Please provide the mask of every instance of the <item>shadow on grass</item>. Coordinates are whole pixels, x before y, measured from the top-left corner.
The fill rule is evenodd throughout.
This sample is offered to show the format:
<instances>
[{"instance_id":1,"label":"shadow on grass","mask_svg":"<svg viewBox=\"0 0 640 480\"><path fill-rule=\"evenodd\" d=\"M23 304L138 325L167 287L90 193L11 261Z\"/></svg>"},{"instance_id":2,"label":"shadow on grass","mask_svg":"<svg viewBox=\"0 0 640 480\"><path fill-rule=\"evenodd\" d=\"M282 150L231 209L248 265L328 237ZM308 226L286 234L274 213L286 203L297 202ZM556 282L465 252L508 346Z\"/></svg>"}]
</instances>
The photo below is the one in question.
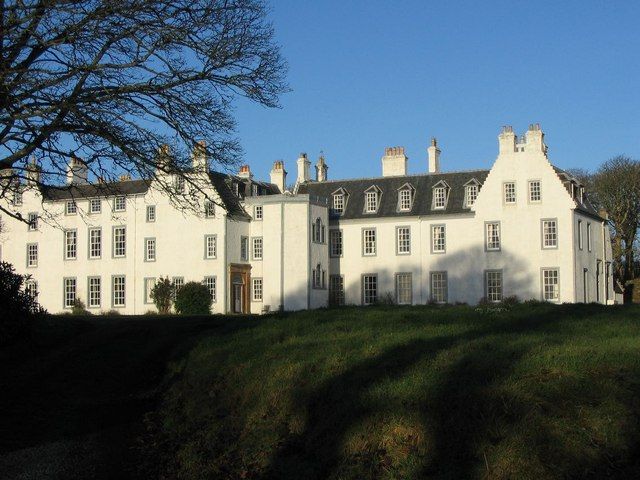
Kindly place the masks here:
<instances>
[{"instance_id":1,"label":"shadow on grass","mask_svg":"<svg viewBox=\"0 0 640 480\"><path fill-rule=\"evenodd\" d=\"M13 346L11 351L0 351L0 386L2 393L0 400L0 429L3 433L0 440L0 454L115 428L126 428L141 419L143 413L153 408L163 388L167 364L173 360L184 356L206 332L221 336L234 334L237 330L254 327L258 320L253 317L150 317L50 317L46 324L40 325L30 342Z\"/></svg>"},{"instance_id":2,"label":"shadow on grass","mask_svg":"<svg viewBox=\"0 0 640 480\"><path fill-rule=\"evenodd\" d=\"M410 453L417 457L411 478L513 478L530 465L494 465L487 451L512 434L513 430L524 423L528 434L537 445L530 451L531 456L549 455L530 462L541 469L529 476L576 478L636 478L640 470L638 462L638 402L633 401L625 407L632 413L623 428L629 450L619 451L605 445L595 446L587 457L573 451L558 434L537 419L529 421L526 417L541 406L528 404L528 399L501 387L522 358L539 346L548 347L562 342L562 335L526 338L526 334L554 332L567 314L579 319L603 313L603 308L595 305L573 305L548 309L542 314L521 315L517 323L498 320L487 327L473 328L461 334L411 341L356 364L343 373L329 379L313 391L298 398L298 407L306 412L306 423L302 433L287 436L262 475L263 479L303 478L308 479L344 478L407 478L408 472L394 472L394 462L384 447L371 445L364 455L345 454L345 444L354 430L371 416L416 414L429 438L428 451ZM402 377L423 362L433 360L441 353L457 347L465 348L462 355L438 375L438 380L411 405L381 405L371 400L371 391L387 381ZM555 396L560 403L568 391L576 398L585 397L586 402L606 397L606 393L582 379L568 381ZM638 399L640 370L630 372L636 383L630 386ZM520 456L527 445L518 445ZM402 411L389 411L395 406Z\"/></svg>"}]
</instances>

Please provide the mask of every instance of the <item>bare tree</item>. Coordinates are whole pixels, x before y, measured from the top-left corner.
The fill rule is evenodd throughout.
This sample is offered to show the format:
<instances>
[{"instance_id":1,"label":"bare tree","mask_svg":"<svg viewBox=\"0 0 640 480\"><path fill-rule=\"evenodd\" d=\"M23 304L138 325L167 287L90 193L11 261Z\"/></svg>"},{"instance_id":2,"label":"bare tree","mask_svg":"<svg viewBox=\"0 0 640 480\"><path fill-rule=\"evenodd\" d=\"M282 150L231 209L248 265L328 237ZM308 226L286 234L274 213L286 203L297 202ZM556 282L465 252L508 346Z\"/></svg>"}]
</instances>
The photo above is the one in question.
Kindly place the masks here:
<instances>
[{"instance_id":1,"label":"bare tree","mask_svg":"<svg viewBox=\"0 0 640 480\"><path fill-rule=\"evenodd\" d=\"M614 256L617 266L619 277L624 281L634 279L634 248L640 223L640 161L623 156L617 156L605 162L591 178L592 187L595 194L595 203L607 211L613 229L612 242Z\"/></svg>"},{"instance_id":2,"label":"bare tree","mask_svg":"<svg viewBox=\"0 0 640 480\"><path fill-rule=\"evenodd\" d=\"M0 198L12 195L27 176L30 159L35 158L43 172L37 183L50 184L65 176L68 161L73 157L81 158L94 175L110 181L126 171L136 177L152 178L160 171L184 171L188 166L190 153L199 140L211 162L222 167L233 166L238 160L241 150L236 135L231 102L239 96L268 107L278 107L278 96L287 90L285 82L286 66L275 43L272 27L266 20L266 10L262 0L7 0L0 0ZM163 144L171 147L171 162L163 162L158 154ZM0 209L13 216L17 213L0 205Z\"/></svg>"}]
</instances>

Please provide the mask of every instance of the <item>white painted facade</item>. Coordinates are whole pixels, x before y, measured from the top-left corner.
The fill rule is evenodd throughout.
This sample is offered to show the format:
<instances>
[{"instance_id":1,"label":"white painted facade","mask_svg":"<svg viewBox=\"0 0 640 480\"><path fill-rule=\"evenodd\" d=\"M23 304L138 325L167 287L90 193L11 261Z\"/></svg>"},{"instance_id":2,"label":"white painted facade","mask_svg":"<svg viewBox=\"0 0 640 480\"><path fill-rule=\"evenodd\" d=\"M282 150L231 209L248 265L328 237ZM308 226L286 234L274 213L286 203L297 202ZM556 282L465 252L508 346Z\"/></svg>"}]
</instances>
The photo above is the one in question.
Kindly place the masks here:
<instances>
[{"instance_id":1,"label":"white painted facade","mask_svg":"<svg viewBox=\"0 0 640 480\"><path fill-rule=\"evenodd\" d=\"M26 218L30 212L42 216L35 230L11 218L4 218L0 240L2 260L13 263L19 273L30 274L37 287L39 302L52 313L70 309L70 282L75 281L74 297L82 300L92 312L115 310L134 315L156 309L146 293L158 277L208 282L214 294L213 313L295 310L324 307L329 303L359 304L385 300L417 304L433 301L477 303L483 296L495 301L509 296L558 302L590 302L613 303L610 236L607 222L592 209L580 184L549 163L541 129L535 125L519 140L509 127L499 135L499 154L490 171L440 173L440 152L434 139L429 149L428 172L423 175L406 175L407 158L400 146L386 150L382 161L383 177L329 182L324 157L316 166L317 182L309 178L310 163L305 154L299 157L295 193L281 193L287 181L283 162L275 162L270 184L255 182L246 166L237 177L218 174L218 184L202 173L193 173L201 190L218 204L212 216L180 211L153 183L142 185L139 180L112 186L113 191L90 194L81 175L71 175L70 192L77 184L76 213L64 212L70 197L63 192L53 195L26 188L20 205L6 205ZM411 209L394 215L391 205L400 207L400 191L389 182L412 189ZM351 206L341 215L332 215L333 193L345 191ZM101 255L90 255L91 229L101 229ZM125 255L116 255L115 235L118 227L125 227ZM462 205L467 184L477 184L477 197L473 205ZM374 213L366 214L367 191L375 191L380 204ZM434 230L444 228L444 252L434 251ZM435 189L444 185L446 208L435 208ZM342 232L342 254L333 251L333 230ZM126 199L125 211L114 210L120 187ZM67 232L75 232L75 255L69 255ZM545 246L544 232L548 232L552 221L555 241ZM231 211L229 195L235 195L239 184L246 193L237 193L235 210ZM101 203L101 213L91 213L91 200ZM374 231L375 243L365 245L364 237ZM148 258L149 241L155 244L153 258ZM95 293L96 278L101 283L98 302ZM37 244L37 261L28 258ZM493 232L493 245L488 245L488 228ZM149 219L148 206L155 208L155 218ZM342 283L343 294L333 288ZM531 196L532 181L538 194ZM405 243L399 248L400 232ZM94 295L90 302L90 284Z\"/></svg>"}]
</instances>

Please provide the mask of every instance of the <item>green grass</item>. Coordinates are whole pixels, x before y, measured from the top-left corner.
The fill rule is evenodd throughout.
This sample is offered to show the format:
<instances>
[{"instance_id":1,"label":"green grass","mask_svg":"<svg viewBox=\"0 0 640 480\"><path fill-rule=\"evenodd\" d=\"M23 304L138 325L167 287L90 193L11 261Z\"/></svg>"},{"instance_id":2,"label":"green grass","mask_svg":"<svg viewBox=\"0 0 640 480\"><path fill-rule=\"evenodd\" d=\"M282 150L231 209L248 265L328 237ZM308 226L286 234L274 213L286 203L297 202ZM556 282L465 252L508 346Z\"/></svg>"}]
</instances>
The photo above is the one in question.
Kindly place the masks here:
<instances>
[{"instance_id":1,"label":"green grass","mask_svg":"<svg viewBox=\"0 0 640 480\"><path fill-rule=\"evenodd\" d=\"M8 394L0 402L3 413L0 430L13 432L0 440L0 470L24 468L19 465L32 451L59 452L47 446L74 439L89 439L90 451L65 450L66 458L87 458L79 468L85 474L97 464L112 477L297 479L524 478L640 478L640 307L558 306L533 304L516 306L509 311L479 312L469 307L383 307L312 311L258 318L233 317L108 319L84 321L61 319L37 334L28 352L16 347L0 354ZM62 320L72 322L61 332Z\"/></svg>"}]
</instances>

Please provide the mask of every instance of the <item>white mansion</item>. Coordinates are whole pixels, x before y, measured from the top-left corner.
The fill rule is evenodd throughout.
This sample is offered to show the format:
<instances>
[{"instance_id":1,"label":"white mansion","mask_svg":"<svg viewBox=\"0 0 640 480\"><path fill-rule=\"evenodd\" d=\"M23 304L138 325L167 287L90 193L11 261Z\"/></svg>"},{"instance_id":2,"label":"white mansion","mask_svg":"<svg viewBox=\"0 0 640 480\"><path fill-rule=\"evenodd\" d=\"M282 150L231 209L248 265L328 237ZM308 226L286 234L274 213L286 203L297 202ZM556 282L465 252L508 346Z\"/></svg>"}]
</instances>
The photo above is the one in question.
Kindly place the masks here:
<instances>
[{"instance_id":1,"label":"white mansion","mask_svg":"<svg viewBox=\"0 0 640 480\"><path fill-rule=\"evenodd\" d=\"M390 299L399 304L499 301L508 296L557 302L614 302L610 237L607 221L591 205L581 183L549 162L543 134L538 125L532 125L523 137L517 137L509 126L499 134L499 154L491 169L444 173L440 171L440 152L434 139L428 150L425 174L409 175L403 147L386 148L382 161L382 177L328 181L324 158L317 160L315 181L310 178L310 162L303 153L297 161L297 180L293 192L286 191L286 172L282 161L274 162L269 183L255 180L248 166L243 166L237 176L210 171L205 157L195 155L193 172L215 203L203 203L199 216L178 209L152 180L129 180L108 184L109 190L88 182L80 163L70 164L67 186L23 190L8 206L30 220L29 224L5 218L0 238L2 260L13 263L18 272L32 275L28 288L50 312L65 311L80 298L92 312L116 309L128 314L140 314L155 308L148 292L159 277L169 277L178 285L188 281L205 282L213 298L212 311L245 313L316 308L334 304L370 304ZM55 214L56 222L42 222L44 211ZM191 188L190 183L178 182L181 189Z\"/></svg>"}]
</instances>

